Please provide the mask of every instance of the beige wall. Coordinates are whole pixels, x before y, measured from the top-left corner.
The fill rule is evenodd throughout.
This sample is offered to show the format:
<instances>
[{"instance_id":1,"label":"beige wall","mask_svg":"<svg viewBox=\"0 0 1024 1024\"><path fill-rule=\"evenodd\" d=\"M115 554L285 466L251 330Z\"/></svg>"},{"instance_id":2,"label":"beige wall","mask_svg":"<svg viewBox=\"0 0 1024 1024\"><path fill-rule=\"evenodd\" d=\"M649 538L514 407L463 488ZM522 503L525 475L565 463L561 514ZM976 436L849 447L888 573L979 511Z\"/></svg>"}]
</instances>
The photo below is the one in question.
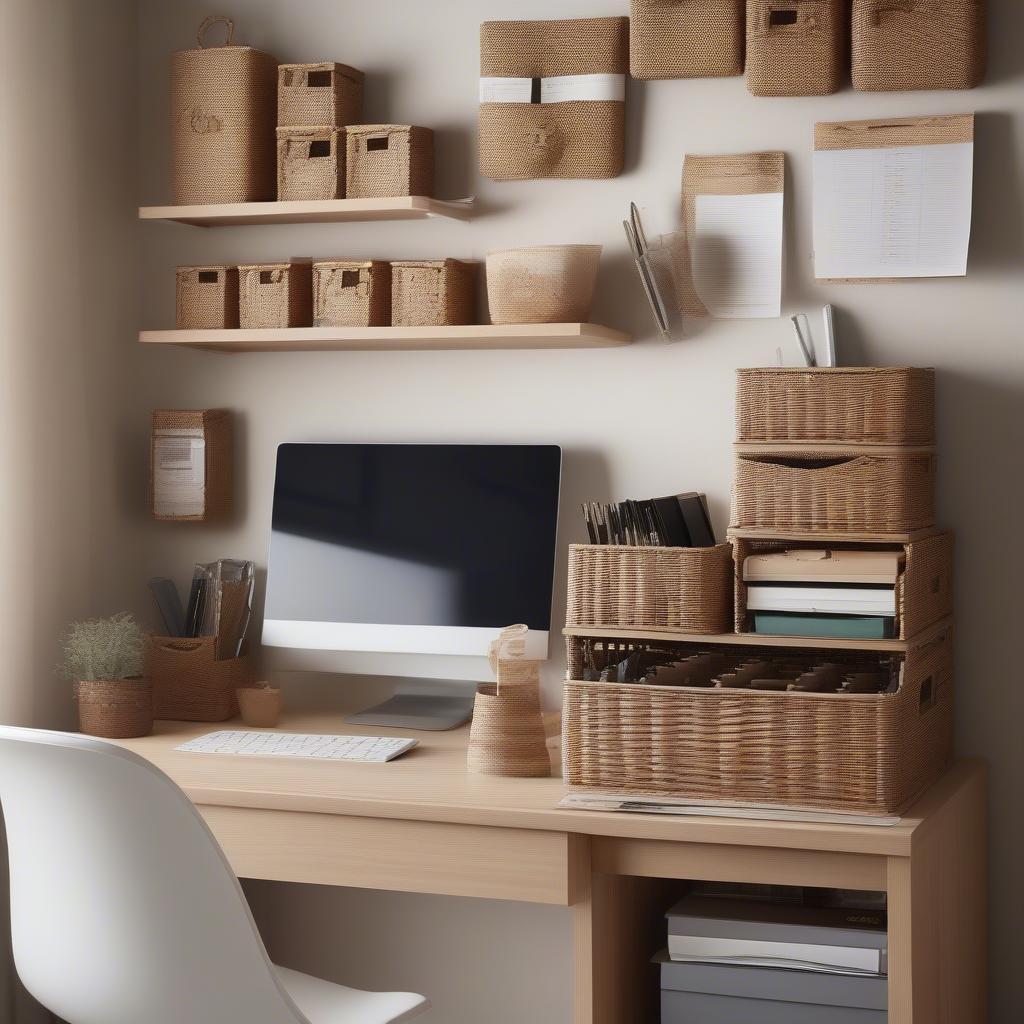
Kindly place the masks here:
<instances>
[{"instance_id":1,"label":"beige wall","mask_svg":"<svg viewBox=\"0 0 1024 1024\"><path fill-rule=\"evenodd\" d=\"M424 123L438 130L440 196L478 195L481 215L468 225L442 222L198 230L150 224L143 233L142 322L151 328L172 325L174 265L201 260L255 260L288 256L476 256L505 245L567 241L603 242L607 248L594 318L635 331L638 345L622 351L332 354L227 357L180 351L147 352L140 360L139 386L151 405L228 405L240 419L240 512L226 529L149 526L137 580L158 571L184 579L192 561L228 554L265 559L274 446L285 439L558 441L567 448L563 545L582 536L573 509L579 499L705 489L720 526L728 515L734 367L770 363L777 344L791 344L787 320L694 325L687 340L664 346L652 334L639 287L627 265L620 225L630 200L639 202L651 234L675 228L682 154L780 149L787 153L787 313L835 302L843 356L848 362L935 365L939 370L940 521L958 531L958 746L962 753L992 762L993 1021L1018 1020L1024 998L1014 939L1024 904L1019 868L1024 701L1015 632L1022 561L1013 539L1021 502L1021 429L1024 221L1021 188L1024 153L1024 9L1014 0L992 0L992 68L986 87L968 94L862 95L851 91L821 99L767 100L748 97L742 79L634 84L629 93L628 171L610 182L489 183L474 173L478 21L487 18L625 14L626 0L522 0L514 5L493 0L381 0L375 2L235 0L240 40L264 46L283 60L343 60L368 72L366 120ZM974 239L968 280L849 286L815 284L810 258L811 148L815 120L978 111ZM569 981L565 949L547 947L552 911L383 897L261 889L258 903L274 948L298 967L305 962L356 983L381 976L346 928L365 928L379 955L436 994L443 1021L564 1021ZM189 45L207 4L142 0L139 79L142 194L147 203L168 200L167 64L170 50ZM505 989L512 949L550 952L531 965L527 984ZM467 933L495 954L460 972ZM65 529L81 529L78 517L103 507L103 488L77 513L64 512ZM307 681L323 702L340 692L337 679ZM548 700L557 700L558 656L548 674ZM559 578L554 626L560 628L565 582ZM504 995L488 1002L489 985ZM138 455L138 443L117 449ZM313 932L301 934L307 912Z\"/></svg>"}]
</instances>

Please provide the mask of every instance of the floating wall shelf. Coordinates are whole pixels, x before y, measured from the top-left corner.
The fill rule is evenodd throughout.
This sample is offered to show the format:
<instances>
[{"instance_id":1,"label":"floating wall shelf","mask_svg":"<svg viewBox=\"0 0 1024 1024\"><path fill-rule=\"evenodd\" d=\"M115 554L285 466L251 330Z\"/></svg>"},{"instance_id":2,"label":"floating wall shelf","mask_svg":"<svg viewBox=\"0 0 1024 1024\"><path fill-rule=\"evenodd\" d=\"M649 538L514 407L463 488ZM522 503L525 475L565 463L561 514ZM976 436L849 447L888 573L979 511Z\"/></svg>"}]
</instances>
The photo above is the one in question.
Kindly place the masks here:
<instances>
[{"instance_id":1,"label":"floating wall shelf","mask_svg":"<svg viewBox=\"0 0 1024 1024\"><path fill-rule=\"evenodd\" d=\"M322 327L281 329L173 330L139 332L139 342L150 345L173 345L224 352L275 352L389 350L524 349L555 349L613 347L631 344L631 335L603 326L584 323L554 324L347 328Z\"/></svg>"},{"instance_id":2,"label":"floating wall shelf","mask_svg":"<svg viewBox=\"0 0 1024 1024\"><path fill-rule=\"evenodd\" d=\"M203 227L241 225L319 223L423 219L439 217L461 220L471 219L474 200L447 201L418 196L392 198L351 199L140 207L139 219L173 222Z\"/></svg>"},{"instance_id":3,"label":"floating wall shelf","mask_svg":"<svg viewBox=\"0 0 1024 1024\"><path fill-rule=\"evenodd\" d=\"M925 528L913 531L888 533L848 531L799 531L770 528L731 527L726 531L729 538L756 540L799 541L808 541L817 543L823 546L832 543L857 542L869 542L903 544L921 540L941 532L937 527Z\"/></svg>"}]
</instances>

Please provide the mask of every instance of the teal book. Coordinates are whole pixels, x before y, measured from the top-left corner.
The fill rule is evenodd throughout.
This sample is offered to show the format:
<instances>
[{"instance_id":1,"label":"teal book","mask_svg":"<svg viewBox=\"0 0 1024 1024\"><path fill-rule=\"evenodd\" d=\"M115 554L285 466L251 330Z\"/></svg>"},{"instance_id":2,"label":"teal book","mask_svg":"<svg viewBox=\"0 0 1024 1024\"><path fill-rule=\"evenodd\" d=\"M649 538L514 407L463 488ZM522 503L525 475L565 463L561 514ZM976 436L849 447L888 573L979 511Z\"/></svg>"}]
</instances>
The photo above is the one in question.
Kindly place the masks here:
<instances>
[{"instance_id":1,"label":"teal book","mask_svg":"<svg viewBox=\"0 0 1024 1024\"><path fill-rule=\"evenodd\" d=\"M826 614L808 614L788 612L758 612L753 612L754 633L818 638L865 639L888 639L894 637L894 619L890 617Z\"/></svg>"}]
</instances>

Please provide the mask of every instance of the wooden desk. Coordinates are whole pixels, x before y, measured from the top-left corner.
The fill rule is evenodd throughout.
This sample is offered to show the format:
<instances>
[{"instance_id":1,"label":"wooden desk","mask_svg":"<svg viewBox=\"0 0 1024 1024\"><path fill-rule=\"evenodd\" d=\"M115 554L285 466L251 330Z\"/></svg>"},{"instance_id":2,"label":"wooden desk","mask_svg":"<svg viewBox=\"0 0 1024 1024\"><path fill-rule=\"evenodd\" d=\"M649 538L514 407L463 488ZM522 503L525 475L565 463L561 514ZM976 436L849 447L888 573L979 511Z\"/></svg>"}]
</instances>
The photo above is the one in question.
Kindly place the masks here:
<instances>
[{"instance_id":1,"label":"wooden desk","mask_svg":"<svg viewBox=\"0 0 1024 1024\"><path fill-rule=\"evenodd\" d=\"M569 906L574 917L576 1024L622 1024L643 1019L638 1007L654 1008L658 985L646 960L665 943L663 913L672 897L673 880L696 879L885 890L889 901L890 1024L982 1024L985 1020L986 910L986 774L981 763L961 762L923 796L898 826L874 827L571 811L556 807L565 789L561 779L516 780L470 775L465 770L466 730L419 734L420 747L386 766L183 754L172 749L188 738L232 725L158 723L154 736L120 742L167 772L197 805L241 877L548 903ZM285 731L387 734L386 728L358 729L335 715L290 716L281 726Z\"/></svg>"}]
</instances>

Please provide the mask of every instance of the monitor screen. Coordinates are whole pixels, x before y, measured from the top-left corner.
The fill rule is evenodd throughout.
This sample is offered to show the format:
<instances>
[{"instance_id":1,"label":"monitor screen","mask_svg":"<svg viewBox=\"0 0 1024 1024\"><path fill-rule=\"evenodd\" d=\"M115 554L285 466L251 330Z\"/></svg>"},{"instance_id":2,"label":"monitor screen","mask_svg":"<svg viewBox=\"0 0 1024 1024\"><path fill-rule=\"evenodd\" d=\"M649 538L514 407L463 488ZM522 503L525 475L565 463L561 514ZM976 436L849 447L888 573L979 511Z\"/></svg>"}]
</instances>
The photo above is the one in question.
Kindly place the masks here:
<instances>
[{"instance_id":1,"label":"monitor screen","mask_svg":"<svg viewBox=\"0 0 1024 1024\"><path fill-rule=\"evenodd\" d=\"M286 443L278 448L264 626L264 643L334 650L387 651L480 655L501 626L522 622L545 640L550 625L561 461L561 448L553 445L429 445Z\"/></svg>"}]
</instances>

